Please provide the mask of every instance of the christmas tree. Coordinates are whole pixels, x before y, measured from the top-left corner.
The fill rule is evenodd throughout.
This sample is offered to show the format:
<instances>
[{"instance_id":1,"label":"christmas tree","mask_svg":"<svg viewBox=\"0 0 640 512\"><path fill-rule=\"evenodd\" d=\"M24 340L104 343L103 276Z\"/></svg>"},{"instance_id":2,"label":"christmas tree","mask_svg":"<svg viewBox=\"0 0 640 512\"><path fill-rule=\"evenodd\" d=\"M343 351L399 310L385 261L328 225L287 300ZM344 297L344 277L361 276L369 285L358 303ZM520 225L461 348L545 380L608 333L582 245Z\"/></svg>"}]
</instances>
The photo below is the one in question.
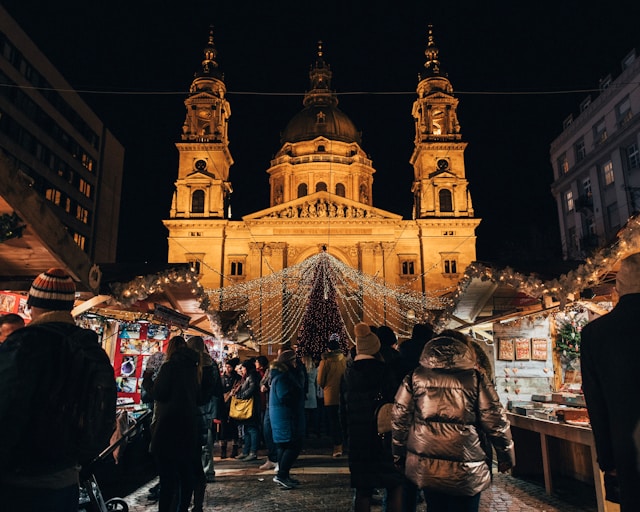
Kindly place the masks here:
<instances>
[{"instance_id":1,"label":"christmas tree","mask_svg":"<svg viewBox=\"0 0 640 512\"><path fill-rule=\"evenodd\" d=\"M339 335L341 349L345 354L347 350L347 337L346 328L336 300L336 291L332 279L332 270L329 264L328 258L320 258L314 273L311 292L308 298L298 334L298 356L309 355L315 359L319 359L322 353L328 350L329 337L333 334Z\"/></svg>"}]
</instances>

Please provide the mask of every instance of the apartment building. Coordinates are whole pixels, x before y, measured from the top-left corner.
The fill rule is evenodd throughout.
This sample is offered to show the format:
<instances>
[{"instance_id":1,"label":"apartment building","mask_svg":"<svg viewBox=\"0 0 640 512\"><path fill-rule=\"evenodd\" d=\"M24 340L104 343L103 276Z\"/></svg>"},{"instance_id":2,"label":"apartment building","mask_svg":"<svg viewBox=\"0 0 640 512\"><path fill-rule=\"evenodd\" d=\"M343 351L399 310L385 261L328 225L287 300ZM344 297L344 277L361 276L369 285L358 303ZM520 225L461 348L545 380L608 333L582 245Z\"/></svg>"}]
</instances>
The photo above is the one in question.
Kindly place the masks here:
<instances>
[{"instance_id":1,"label":"apartment building","mask_svg":"<svg viewBox=\"0 0 640 512\"><path fill-rule=\"evenodd\" d=\"M11 169L16 170L29 188L45 199L45 203L60 221L77 246L87 255L90 261L100 263L115 263L117 243L124 155L124 149L99 118L74 90L61 74L4 9L0 5L0 151ZM38 232L37 223L31 223L31 228Z\"/></svg>"},{"instance_id":2,"label":"apartment building","mask_svg":"<svg viewBox=\"0 0 640 512\"><path fill-rule=\"evenodd\" d=\"M607 76L600 80L597 89L587 95L579 105L577 115L570 114L564 121L562 133L550 144L550 157L554 172L554 181L550 189L556 201L562 243L563 257L567 259L581 259L614 239L616 234L630 216L640 211L640 61L634 49L623 58L618 72Z\"/></svg>"}]
</instances>

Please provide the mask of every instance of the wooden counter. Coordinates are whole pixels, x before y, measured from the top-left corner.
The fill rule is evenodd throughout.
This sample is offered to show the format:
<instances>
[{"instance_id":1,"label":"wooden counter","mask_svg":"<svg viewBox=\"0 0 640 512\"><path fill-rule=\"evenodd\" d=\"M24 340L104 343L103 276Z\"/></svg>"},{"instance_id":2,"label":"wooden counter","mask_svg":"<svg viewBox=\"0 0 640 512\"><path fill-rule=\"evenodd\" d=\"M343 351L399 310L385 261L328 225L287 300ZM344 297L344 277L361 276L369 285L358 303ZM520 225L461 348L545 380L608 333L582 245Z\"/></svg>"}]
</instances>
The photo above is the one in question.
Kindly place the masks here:
<instances>
[{"instance_id":1,"label":"wooden counter","mask_svg":"<svg viewBox=\"0 0 640 512\"><path fill-rule=\"evenodd\" d=\"M511 413L506 413L511 424L516 452L516 465L513 469L514 476L524 473L528 470L536 469L539 474L539 463L541 462L546 493L550 495L553 491L553 483L552 474L561 469L569 476L594 484L598 512L612 512L619 511L619 506L605 500L604 485L602 474L597 463L594 439L591 429L587 427L574 426ZM559 458L562 462L563 468L556 467L550 447L557 439L564 440L568 446L568 450L563 451ZM533 443L527 442L527 433L534 433L539 436L540 446L540 453L536 454L532 447ZM558 444L554 444L554 450L559 450Z\"/></svg>"}]
</instances>

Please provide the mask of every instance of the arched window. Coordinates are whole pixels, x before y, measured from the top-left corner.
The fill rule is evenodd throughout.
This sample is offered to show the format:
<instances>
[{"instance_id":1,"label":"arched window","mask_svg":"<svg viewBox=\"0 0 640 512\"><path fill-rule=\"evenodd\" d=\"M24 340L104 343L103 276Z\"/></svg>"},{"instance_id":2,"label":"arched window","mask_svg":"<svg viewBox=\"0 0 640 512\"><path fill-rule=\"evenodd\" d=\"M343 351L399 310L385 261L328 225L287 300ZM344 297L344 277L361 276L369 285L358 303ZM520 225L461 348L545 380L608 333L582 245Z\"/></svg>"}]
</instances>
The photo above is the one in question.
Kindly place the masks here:
<instances>
[{"instance_id":1,"label":"arched window","mask_svg":"<svg viewBox=\"0 0 640 512\"><path fill-rule=\"evenodd\" d=\"M197 190L192 193L192 198L191 213L204 213L205 194L203 190Z\"/></svg>"},{"instance_id":2,"label":"arched window","mask_svg":"<svg viewBox=\"0 0 640 512\"><path fill-rule=\"evenodd\" d=\"M439 196L440 212L453 212L453 207L451 190L443 189L439 191Z\"/></svg>"},{"instance_id":3,"label":"arched window","mask_svg":"<svg viewBox=\"0 0 640 512\"><path fill-rule=\"evenodd\" d=\"M303 197L307 195L308 193L307 183L300 183L298 187L298 197Z\"/></svg>"},{"instance_id":4,"label":"arched window","mask_svg":"<svg viewBox=\"0 0 640 512\"><path fill-rule=\"evenodd\" d=\"M323 182L318 182L316 185L316 192L323 191L327 191L327 184Z\"/></svg>"},{"instance_id":5,"label":"arched window","mask_svg":"<svg viewBox=\"0 0 640 512\"><path fill-rule=\"evenodd\" d=\"M336 195L341 196L339 197L344 197L346 196L346 192L344 184L340 183L336 184Z\"/></svg>"}]
</instances>

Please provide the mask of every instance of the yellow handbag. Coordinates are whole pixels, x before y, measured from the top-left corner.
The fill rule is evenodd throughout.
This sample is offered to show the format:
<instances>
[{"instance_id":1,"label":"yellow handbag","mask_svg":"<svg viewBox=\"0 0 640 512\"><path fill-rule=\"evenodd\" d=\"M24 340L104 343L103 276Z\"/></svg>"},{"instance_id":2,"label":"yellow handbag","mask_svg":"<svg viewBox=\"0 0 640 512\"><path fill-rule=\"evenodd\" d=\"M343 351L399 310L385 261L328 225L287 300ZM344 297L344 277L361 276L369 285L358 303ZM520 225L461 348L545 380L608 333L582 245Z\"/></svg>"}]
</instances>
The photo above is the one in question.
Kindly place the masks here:
<instances>
[{"instance_id":1,"label":"yellow handbag","mask_svg":"<svg viewBox=\"0 0 640 512\"><path fill-rule=\"evenodd\" d=\"M232 396L231 399L229 415L232 419L241 420L247 420L251 418L253 411L253 397L246 399L242 399Z\"/></svg>"}]
</instances>

